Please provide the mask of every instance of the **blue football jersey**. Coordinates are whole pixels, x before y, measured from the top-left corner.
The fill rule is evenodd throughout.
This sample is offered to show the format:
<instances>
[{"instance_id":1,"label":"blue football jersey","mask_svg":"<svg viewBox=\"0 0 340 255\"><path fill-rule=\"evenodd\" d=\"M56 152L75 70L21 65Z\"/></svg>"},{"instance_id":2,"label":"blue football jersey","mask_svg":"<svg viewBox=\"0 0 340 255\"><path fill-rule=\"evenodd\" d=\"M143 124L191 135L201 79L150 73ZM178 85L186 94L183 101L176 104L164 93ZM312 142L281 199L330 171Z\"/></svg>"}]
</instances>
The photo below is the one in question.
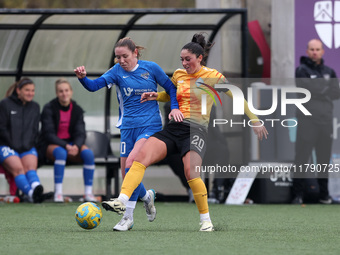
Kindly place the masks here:
<instances>
[{"instance_id":1,"label":"blue football jersey","mask_svg":"<svg viewBox=\"0 0 340 255\"><path fill-rule=\"evenodd\" d=\"M140 102L141 96L144 92L157 92L157 84L162 86L170 79L161 68L154 62L138 60L137 66L131 72L125 71L118 63L101 76L106 80L106 83L109 89L114 85L116 85L116 89L119 106L119 120L117 124L117 128L124 129L135 128L153 125L160 125L162 124L158 101L149 101L142 103Z\"/></svg>"}]
</instances>

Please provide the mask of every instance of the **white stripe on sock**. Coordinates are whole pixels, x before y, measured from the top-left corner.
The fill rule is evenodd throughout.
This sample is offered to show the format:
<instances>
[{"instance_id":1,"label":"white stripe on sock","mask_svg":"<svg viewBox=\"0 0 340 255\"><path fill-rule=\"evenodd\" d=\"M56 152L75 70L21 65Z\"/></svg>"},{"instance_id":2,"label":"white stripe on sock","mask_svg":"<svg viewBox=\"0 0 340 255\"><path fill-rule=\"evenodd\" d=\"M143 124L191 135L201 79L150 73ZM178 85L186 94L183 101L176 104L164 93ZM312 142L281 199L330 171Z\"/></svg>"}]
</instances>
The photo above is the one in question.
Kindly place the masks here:
<instances>
[{"instance_id":1,"label":"white stripe on sock","mask_svg":"<svg viewBox=\"0 0 340 255\"><path fill-rule=\"evenodd\" d=\"M126 207L129 208L135 208L136 206L137 201L129 201L126 203Z\"/></svg>"},{"instance_id":2,"label":"white stripe on sock","mask_svg":"<svg viewBox=\"0 0 340 255\"><path fill-rule=\"evenodd\" d=\"M55 159L54 164L61 165L65 166L66 164L66 160L56 160Z\"/></svg>"},{"instance_id":3,"label":"white stripe on sock","mask_svg":"<svg viewBox=\"0 0 340 255\"><path fill-rule=\"evenodd\" d=\"M92 185L85 185L85 194L88 195L92 195Z\"/></svg>"},{"instance_id":4,"label":"white stripe on sock","mask_svg":"<svg viewBox=\"0 0 340 255\"><path fill-rule=\"evenodd\" d=\"M120 200L125 206L126 204L129 200L129 198L126 194L120 193L119 197L118 195L118 200Z\"/></svg>"},{"instance_id":5,"label":"white stripe on sock","mask_svg":"<svg viewBox=\"0 0 340 255\"><path fill-rule=\"evenodd\" d=\"M207 221L211 222L209 211L208 213L202 214L200 214L200 218L201 222L203 221Z\"/></svg>"},{"instance_id":6,"label":"white stripe on sock","mask_svg":"<svg viewBox=\"0 0 340 255\"><path fill-rule=\"evenodd\" d=\"M92 165L85 165L84 163L83 167L90 170L95 170L95 165L94 164Z\"/></svg>"},{"instance_id":7,"label":"white stripe on sock","mask_svg":"<svg viewBox=\"0 0 340 255\"><path fill-rule=\"evenodd\" d=\"M55 183L55 193L58 194L62 194L63 192L63 184L61 183Z\"/></svg>"},{"instance_id":8,"label":"white stripe on sock","mask_svg":"<svg viewBox=\"0 0 340 255\"><path fill-rule=\"evenodd\" d=\"M40 186L40 182L35 181L35 183L34 181L31 185L31 188L34 190L39 184Z\"/></svg>"}]
</instances>

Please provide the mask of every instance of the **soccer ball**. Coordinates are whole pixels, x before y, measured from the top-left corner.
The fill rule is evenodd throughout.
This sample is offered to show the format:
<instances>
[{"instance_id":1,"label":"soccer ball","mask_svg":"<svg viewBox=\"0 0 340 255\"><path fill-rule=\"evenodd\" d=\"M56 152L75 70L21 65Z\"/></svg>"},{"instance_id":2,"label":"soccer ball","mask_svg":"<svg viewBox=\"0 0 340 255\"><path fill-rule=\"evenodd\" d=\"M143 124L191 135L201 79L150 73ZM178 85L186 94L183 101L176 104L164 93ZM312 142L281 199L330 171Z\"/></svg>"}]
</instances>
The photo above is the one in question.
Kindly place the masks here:
<instances>
[{"instance_id":1,"label":"soccer ball","mask_svg":"<svg viewBox=\"0 0 340 255\"><path fill-rule=\"evenodd\" d=\"M87 202L82 204L76 209L75 216L77 222L79 226L85 229L93 229L97 227L100 223L102 218L102 211L100 207L98 207L95 203L91 202Z\"/></svg>"}]
</instances>

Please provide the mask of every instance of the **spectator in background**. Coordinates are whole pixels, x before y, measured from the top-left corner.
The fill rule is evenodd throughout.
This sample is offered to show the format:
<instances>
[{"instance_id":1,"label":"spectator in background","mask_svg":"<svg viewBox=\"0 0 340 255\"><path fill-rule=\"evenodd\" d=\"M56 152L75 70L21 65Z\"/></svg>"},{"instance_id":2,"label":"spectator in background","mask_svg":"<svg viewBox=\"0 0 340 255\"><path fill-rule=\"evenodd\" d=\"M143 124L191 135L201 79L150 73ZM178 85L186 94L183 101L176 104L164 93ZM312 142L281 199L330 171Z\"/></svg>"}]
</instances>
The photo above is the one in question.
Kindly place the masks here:
<instances>
[{"instance_id":1,"label":"spectator in background","mask_svg":"<svg viewBox=\"0 0 340 255\"><path fill-rule=\"evenodd\" d=\"M304 105L311 115L306 117L302 112L298 111L296 115L298 120L297 133L297 137L295 147L295 164L298 170L301 165L303 167L302 172L306 171L306 166L310 163L310 159L313 149L315 149L316 155L316 163L328 165L330 162L332 143L333 123L333 100L340 98L339 82L333 69L325 65L323 59L324 51L322 42L316 38L308 42L307 51L307 57L302 56L300 60L300 65L296 70L296 86L304 88L310 91L311 95L311 99ZM319 203L328 204L332 203L328 190L328 168L327 171L318 174L319 193ZM292 204L303 204L304 187L306 180L300 176L296 176L293 180L293 192L294 198Z\"/></svg>"},{"instance_id":2,"label":"spectator in background","mask_svg":"<svg viewBox=\"0 0 340 255\"><path fill-rule=\"evenodd\" d=\"M54 179L55 185L54 202L64 202L63 191L62 187L65 167L67 161L83 163L83 173L85 188L84 200L95 202L97 201L92 191L93 179L95 167L94 160L94 153L85 144L86 135L84 118L83 113L83 109L72 99L73 91L71 85L66 79L60 78L55 82L56 98L52 100L44 106L41 117L42 125L42 135L45 143L42 147L43 155L54 162Z\"/></svg>"},{"instance_id":3,"label":"spectator in background","mask_svg":"<svg viewBox=\"0 0 340 255\"><path fill-rule=\"evenodd\" d=\"M6 98L0 102L0 162L7 172L14 176L16 186L27 196L30 202L39 203L43 201L43 189L36 171L38 163L38 158L37 151L35 147L39 131L40 109L39 105L33 101L35 93L35 86L32 80L27 78L23 78L11 86L6 93Z\"/></svg>"}]
</instances>

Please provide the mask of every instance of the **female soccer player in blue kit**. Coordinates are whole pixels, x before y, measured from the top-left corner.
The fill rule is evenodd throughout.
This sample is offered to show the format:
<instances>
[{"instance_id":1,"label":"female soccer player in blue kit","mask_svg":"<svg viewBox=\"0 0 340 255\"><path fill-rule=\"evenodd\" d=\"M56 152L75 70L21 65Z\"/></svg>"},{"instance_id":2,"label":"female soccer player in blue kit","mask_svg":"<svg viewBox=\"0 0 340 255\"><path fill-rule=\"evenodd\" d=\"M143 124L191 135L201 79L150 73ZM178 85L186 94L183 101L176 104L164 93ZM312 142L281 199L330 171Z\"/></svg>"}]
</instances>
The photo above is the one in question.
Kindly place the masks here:
<instances>
[{"instance_id":1,"label":"female soccer player in blue kit","mask_svg":"<svg viewBox=\"0 0 340 255\"><path fill-rule=\"evenodd\" d=\"M117 94L119 105L119 120L117 126L121 131L121 163L122 175L124 176L123 168L127 173L140 149L146 140L155 133L162 129L161 117L157 101L150 101L146 104L140 103L141 95L145 92L157 92L157 84L161 85L171 97L171 112L169 116L173 117L177 121L182 121L183 117L182 113L178 109L178 104L176 98L176 88L162 69L154 62L139 60L140 52L144 48L136 45L130 38L123 38L116 43L115 48L116 64L99 78L92 81L86 77L86 71L84 66L77 67L74 71L82 85L88 90L92 92L100 89L106 86L110 89L113 85L117 85ZM147 216L151 223L156 217L156 209L154 205L155 191L151 190L146 191L145 186L141 183L133 193L126 207L126 210L122 219L112 230L125 231L133 228L133 213L138 197L143 201ZM112 209L103 204L104 208L108 210Z\"/></svg>"}]
</instances>

